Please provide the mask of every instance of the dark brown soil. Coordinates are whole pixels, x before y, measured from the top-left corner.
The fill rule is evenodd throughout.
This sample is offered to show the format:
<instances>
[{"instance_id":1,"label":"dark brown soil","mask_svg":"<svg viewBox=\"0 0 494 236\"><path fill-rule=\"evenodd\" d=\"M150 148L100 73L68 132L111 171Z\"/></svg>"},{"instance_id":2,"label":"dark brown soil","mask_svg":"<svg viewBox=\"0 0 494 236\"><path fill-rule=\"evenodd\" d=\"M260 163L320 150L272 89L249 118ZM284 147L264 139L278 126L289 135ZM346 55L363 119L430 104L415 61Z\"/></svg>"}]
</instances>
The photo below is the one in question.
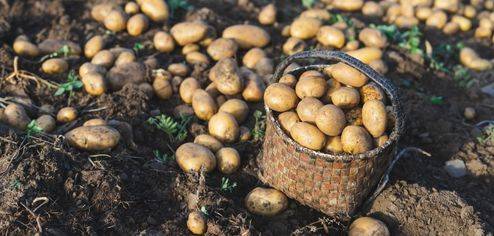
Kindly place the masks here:
<instances>
[{"instance_id":1,"label":"dark brown soil","mask_svg":"<svg viewBox=\"0 0 494 236\"><path fill-rule=\"evenodd\" d=\"M292 200L287 210L280 215L270 218L256 216L247 212L243 204L243 198L253 187L263 185L256 177L255 157L260 153L261 141L244 143L234 146L241 152L243 165L239 172L227 177L238 185L231 193L220 189L222 175L215 173L204 176L182 173L174 161L160 162L153 155L154 150L170 153L169 147L174 148L179 144L171 143L166 135L144 123L151 114L161 113L172 114L174 107L180 103L177 97L165 102L147 96L135 86L129 85L121 90L95 98L78 91L72 99L72 105L83 111L79 119L70 125L58 129L61 133L91 118L97 117L127 122L133 129L123 131L125 140L113 152L98 154L81 152L67 146L60 136L44 136L28 137L0 124L0 227L4 235L24 235L42 231L46 235L97 234L189 235L186 224L189 208L203 205L208 215L208 234L213 235L305 235L344 234L349 222L339 222ZM359 215L372 215L386 222L393 234L410 235L485 235L494 233L494 143L478 141L472 134L476 122L492 119L494 99L479 92L481 86L493 82L492 71L477 75L478 83L469 89L460 89L453 80L424 70L407 71L408 59L395 63L387 52L391 70L387 75L401 90L407 116L407 132L403 137L399 147L417 146L432 154L430 158L411 153L400 160L391 174L389 184L371 205ZM47 38L66 39L82 43L95 34L104 34L103 27L89 18L89 10L97 1L27 0L0 0L0 77L4 77L13 70L12 41L18 34L25 34L38 43ZM202 19L221 30L231 24L242 22L255 22L256 11L268 1L256 0L252 9L235 6L233 1L193 0L194 10L187 13L180 9L171 23L186 19ZM278 0L277 4L284 7L280 13L280 24L266 30L272 33L272 43L266 50L273 59L280 60L283 40L279 32L303 7L288 0ZM52 104L56 110L67 105L67 96L52 97L54 91L47 88L36 89L32 83L26 83L23 87L35 105ZM133 38L124 33L114 37L114 45L130 47L137 41L149 46L152 38L159 26L153 25L151 30L139 37ZM461 178L450 177L443 168L445 160L460 159L466 162L468 174ZM35 73L48 80L61 81L61 78L49 77L39 72L39 63L21 59L20 68ZM178 49L173 55L155 55L161 67L184 60ZM463 109L468 106L474 107L478 115L474 121L463 120ZM204 123L195 120L189 128L191 134L204 133ZM262 104L252 104L248 126L252 129L254 122L253 111L262 109ZM443 96L444 104L434 106L429 99L433 96ZM150 48L139 53L142 60L154 53ZM438 43L446 37L428 31ZM83 63L81 58L70 61L73 68ZM202 75L205 68L195 68L194 74ZM446 40L455 42L467 38L460 36ZM6 96L6 90L1 90L0 96Z\"/></svg>"}]
</instances>

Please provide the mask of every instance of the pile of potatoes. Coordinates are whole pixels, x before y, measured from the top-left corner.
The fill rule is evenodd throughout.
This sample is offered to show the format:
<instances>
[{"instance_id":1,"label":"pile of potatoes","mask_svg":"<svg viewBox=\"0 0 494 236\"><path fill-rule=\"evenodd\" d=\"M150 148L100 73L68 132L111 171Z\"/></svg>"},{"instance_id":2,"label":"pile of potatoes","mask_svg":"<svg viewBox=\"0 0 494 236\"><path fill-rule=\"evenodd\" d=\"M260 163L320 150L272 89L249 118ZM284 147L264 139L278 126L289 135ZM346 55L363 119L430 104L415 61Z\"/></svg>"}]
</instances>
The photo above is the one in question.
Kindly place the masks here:
<instances>
[{"instance_id":1,"label":"pile of potatoes","mask_svg":"<svg viewBox=\"0 0 494 236\"><path fill-rule=\"evenodd\" d=\"M385 144L388 139L388 133L393 127L393 118L389 112L392 107L386 107L387 98L383 90L373 82L369 82L368 77L349 65L340 62L328 66L322 72L313 70L303 72L298 78L290 73L284 74L277 83L271 84L266 90L264 97L265 104L274 111L283 130L299 144L310 149L327 153L336 154L344 153L353 154L364 153Z\"/></svg>"}]
</instances>

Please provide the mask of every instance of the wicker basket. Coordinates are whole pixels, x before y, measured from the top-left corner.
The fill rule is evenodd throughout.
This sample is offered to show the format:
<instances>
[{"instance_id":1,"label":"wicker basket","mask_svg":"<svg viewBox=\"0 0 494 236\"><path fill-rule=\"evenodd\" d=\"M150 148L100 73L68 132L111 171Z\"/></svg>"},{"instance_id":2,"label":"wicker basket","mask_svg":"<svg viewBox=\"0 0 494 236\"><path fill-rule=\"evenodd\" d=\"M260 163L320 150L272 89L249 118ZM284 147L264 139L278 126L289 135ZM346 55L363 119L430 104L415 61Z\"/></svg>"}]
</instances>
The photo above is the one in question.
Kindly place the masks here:
<instances>
[{"instance_id":1,"label":"wicker basket","mask_svg":"<svg viewBox=\"0 0 494 236\"><path fill-rule=\"evenodd\" d=\"M362 154L355 155L345 154L336 155L323 153L311 150L300 145L292 139L282 130L278 121L271 110L265 105L267 119L265 140L263 146L263 154L258 157L260 179L265 183L283 192L289 197L331 216L342 219L352 215L375 188L390 164L395 152L398 139L403 130L403 116L401 104L398 98L396 89L382 76L377 73L368 66L342 52L324 51L312 51L295 54L285 59L277 68L270 83L274 83L278 81L286 67L293 62L301 62L310 60L341 61L359 70L384 89L393 107L392 115L397 119L388 141L383 146ZM290 73L299 74L307 70L322 70L327 64L303 66Z\"/></svg>"}]
</instances>

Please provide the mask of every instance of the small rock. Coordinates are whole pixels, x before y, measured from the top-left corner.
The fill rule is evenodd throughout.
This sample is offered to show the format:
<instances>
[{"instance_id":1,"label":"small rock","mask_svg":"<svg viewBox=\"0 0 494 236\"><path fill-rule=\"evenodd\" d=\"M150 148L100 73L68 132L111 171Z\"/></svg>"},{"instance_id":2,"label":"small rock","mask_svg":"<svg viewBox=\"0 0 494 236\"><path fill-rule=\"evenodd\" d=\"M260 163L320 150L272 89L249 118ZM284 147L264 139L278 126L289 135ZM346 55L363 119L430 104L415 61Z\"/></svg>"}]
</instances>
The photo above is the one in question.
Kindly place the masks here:
<instances>
[{"instance_id":1,"label":"small rock","mask_svg":"<svg viewBox=\"0 0 494 236\"><path fill-rule=\"evenodd\" d=\"M446 162L444 167L446 171L447 171L449 175L455 178L459 178L465 176L466 174L466 167L465 163L461 160L457 160L459 159L455 160L451 160Z\"/></svg>"},{"instance_id":2,"label":"small rock","mask_svg":"<svg viewBox=\"0 0 494 236\"><path fill-rule=\"evenodd\" d=\"M464 111L464 117L468 120L473 120L475 118L476 114L476 110L472 107L466 107Z\"/></svg>"},{"instance_id":3,"label":"small rock","mask_svg":"<svg viewBox=\"0 0 494 236\"><path fill-rule=\"evenodd\" d=\"M481 92L488 95L492 97L494 97L494 83L492 83L488 85L481 88Z\"/></svg>"}]
</instances>

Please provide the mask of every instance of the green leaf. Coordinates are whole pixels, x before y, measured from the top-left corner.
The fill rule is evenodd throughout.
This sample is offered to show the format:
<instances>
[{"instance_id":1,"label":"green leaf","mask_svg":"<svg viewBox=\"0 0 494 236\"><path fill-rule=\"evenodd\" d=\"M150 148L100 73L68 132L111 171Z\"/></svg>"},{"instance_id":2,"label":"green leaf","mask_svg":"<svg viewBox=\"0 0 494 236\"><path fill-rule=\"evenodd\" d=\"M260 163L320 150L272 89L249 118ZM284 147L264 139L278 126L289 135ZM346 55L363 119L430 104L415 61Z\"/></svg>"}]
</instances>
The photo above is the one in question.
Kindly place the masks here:
<instances>
[{"instance_id":1,"label":"green leaf","mask_svg":"<svg viewBox=\"0 0 494 236\"><path fill-rule=\"evenodd\" d=\"M311 7L315 4L316 0L302 0L302 5L307 8L313 8Z\"/></svg>"},{"instance_id":2,"label":"green leaf","mask_svg":"<svg viewBox=\"0 0 494 236\"><path fill-rule=\"evenodd\" d=\"M57 96L59 96L65 93L66 90L61 86L57 89L57 90L54 95Z\"/></svg>"},{"instance_id":3,"label":"green leaf","mask_svg":"<svg viewBox=\"0 0 494 236\"><path fill-rule=\"evenodd\" d=\"M442 96L433 96L430 98L430 102L434 105L440 105L444 104L444 100Z\"/></svg>"}]
</instances>

